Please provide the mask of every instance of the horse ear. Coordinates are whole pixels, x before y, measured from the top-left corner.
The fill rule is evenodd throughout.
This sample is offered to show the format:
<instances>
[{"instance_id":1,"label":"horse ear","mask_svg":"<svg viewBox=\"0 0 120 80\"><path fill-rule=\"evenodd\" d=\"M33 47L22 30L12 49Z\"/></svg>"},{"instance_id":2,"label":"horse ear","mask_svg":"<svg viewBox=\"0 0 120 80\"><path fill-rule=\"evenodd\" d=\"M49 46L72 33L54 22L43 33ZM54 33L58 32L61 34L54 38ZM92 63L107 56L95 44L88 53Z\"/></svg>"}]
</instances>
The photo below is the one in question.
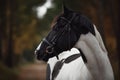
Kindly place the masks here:
<instances>
[{"instance_id":1,"label":"horse ear","mask_svg":"<svg viewBox=\"0 0 120 80\"><path fill-rule=\"evenodd\" d=\"M64 4L63 6L63 11L64 9L63 13L65 14L69 14L71 12Z\"/></svg>"}]
</instances>

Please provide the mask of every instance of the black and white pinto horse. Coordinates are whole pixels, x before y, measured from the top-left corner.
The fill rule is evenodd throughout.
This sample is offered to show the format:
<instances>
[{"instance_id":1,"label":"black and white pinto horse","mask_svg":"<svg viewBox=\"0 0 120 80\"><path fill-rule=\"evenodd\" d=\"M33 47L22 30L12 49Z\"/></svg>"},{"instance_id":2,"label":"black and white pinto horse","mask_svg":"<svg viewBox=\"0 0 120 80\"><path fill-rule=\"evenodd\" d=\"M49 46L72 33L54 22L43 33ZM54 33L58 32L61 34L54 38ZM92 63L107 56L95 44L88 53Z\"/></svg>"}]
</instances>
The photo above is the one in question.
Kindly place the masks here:
<instances>
[{"instance_id":1,"label":"black and white pinto horse","mask_svg":"<svg viewBox=\"0 0 120 80\"><path fill-rule=\"evenodd\" d=\"M99 33L94 24L91 23L89 19L82 14L72 11L64 7L64 12L57 18L55 23L48 35L43 39L35 51L36 56L37 54L37 59L42 60L46 62L48 62L47 71L47 75L46 79L49 80L114 80L113 71L109 60L107 51L105 47L102 39Z\"/></svg>"}]
</instances>

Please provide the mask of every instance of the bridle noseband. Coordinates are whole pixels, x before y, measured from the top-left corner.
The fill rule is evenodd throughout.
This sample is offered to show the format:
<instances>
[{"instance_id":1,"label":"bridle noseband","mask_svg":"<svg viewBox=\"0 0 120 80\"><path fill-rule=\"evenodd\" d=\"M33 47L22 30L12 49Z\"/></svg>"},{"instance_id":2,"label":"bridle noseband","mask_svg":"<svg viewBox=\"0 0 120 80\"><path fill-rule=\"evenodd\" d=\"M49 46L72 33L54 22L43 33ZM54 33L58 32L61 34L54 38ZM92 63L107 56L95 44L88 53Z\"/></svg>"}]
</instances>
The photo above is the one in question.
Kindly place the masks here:
<instances>
[{"instance_id":1,"label":"bridle noseband","mask_svg":"<svg viewBox=\"0 0 120 80\"><path fill-rule=\"evenodd\" d=\"M45 42L49 45L46 49L46 53L51 54L53 53L54 49L53 44L54 46L53 42L52 44L45 38L42 40Z\"/></svg>"},{"instance_id":2,"label":"bridle noseband","mask_svg":"<svg viewBox=\"0 0 120 80\"><path fill-rule=\"evenodd\" d=\"M49 41L45 38L44 37L43 42L47 43L49 45L46 49L46 53L48 54L52 54L55 50L54 51L54 46L59 38L63 36L62 35L66 32L64 31L69 31L70 34L71 26L70 28L71 24L71 23L76 15L75 13L74 13L72 18L69 20L64 17L59 17L68 23L65 25L65 27L60 31L62 32L58 32L55 36L54 35L51 41ZM70 41L69 42L69 49L70 47ZM69 35L69 40L70 40L70 36Z\"/></svg>"}]
</instances>

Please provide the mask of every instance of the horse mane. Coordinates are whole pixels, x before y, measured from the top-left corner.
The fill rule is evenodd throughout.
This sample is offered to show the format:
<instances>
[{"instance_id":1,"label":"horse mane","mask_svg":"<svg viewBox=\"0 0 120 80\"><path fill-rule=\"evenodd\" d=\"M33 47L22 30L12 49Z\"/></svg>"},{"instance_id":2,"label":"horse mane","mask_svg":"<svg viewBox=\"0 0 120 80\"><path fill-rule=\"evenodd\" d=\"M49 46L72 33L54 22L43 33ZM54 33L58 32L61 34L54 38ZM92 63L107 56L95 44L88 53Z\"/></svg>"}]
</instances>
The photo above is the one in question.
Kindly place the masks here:
<instances>
[{"instance_id":1,"label":"horse mane","mask_svg":"<svg viewBox=\"0 0 120 80\"><path fill-rule=\"evenodd\" d=\"M54 17L53 19L50 27L51 29L54 28L54 25L59 17L63 15L62 14L61 12L60 14Z\"/></svg>"}]
</instances>

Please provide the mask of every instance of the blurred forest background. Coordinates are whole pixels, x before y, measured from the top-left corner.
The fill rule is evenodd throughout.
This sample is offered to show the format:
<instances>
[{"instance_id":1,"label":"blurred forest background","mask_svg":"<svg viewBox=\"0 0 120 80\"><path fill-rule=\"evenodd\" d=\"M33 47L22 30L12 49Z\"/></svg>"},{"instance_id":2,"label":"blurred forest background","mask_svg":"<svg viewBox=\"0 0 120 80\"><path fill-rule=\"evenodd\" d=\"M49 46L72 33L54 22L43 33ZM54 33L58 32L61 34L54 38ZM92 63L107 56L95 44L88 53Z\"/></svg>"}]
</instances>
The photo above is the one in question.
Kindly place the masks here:
<instances>
[{"instance_id":1,"label":"blurred forest background","mask_svg":"<svg viewBox=\"0 0 120 80\"><path fill-rule=\"evenodd\" d=\"M29 63L34 65L35 61L34 50L38 45L43 37L47 34L50 29L51 24L53 19L62 12L62 7L63 3L62 0L0 0L0 80L9 80L14 79L12 80L17 80L20 73L19 67ZM116 80L120 80L120 21L120 5L120 0L64 0L64 2L67 6L69 8L75 11L83 13L85 15L90 18L92 22L96 25L102 36L109 53L109 57L114 71L115 79ZM38 6L40 6L44 5L46 1L50 1L53 6L51 8L45 9L43 11L47 13L42 17L38 16L43 13L41 12L38 14L37 8L38 10ZM41 79L39 80L43 80L45 79Z\"/></svg>"}]
</instances>

